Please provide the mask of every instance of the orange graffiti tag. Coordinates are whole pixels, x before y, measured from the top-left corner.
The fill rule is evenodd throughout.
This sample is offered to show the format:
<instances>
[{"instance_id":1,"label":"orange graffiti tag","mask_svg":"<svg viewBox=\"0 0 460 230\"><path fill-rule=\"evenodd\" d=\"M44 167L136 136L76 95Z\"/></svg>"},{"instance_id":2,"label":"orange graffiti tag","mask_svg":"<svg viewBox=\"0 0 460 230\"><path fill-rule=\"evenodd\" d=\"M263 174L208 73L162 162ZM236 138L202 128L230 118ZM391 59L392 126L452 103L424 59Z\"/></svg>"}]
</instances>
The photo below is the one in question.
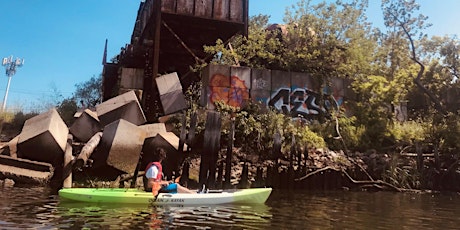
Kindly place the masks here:
<instances>
[{"instance_id":1,"label":"orange graffiti tag","mask_svg":"<svg viewBox=\"0 0 460 230\"><path fill-rule=\"evenodd\" d=\"M235 107L242 107L245 101L249 100L249 91L245 84L245 81L240 79L238 76L233 76L229 78L227 76L220 74L216 74L211 78L210 85L210 93L209 98L210 102L214 104L215 102L220 101L225 103L228 105Z\"/></svg>"}]
</instances>

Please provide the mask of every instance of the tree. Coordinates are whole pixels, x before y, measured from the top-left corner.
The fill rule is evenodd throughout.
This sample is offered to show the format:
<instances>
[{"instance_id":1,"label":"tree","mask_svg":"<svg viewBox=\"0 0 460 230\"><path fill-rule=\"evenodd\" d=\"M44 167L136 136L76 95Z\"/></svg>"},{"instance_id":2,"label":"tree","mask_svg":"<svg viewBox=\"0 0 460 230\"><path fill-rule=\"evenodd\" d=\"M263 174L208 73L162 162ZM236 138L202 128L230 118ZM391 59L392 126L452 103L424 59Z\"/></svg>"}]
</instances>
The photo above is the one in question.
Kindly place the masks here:
<instances>
[{"instance_id":1,"label":"tree","mask_svg":"<svg viewBox=\"0 0 460 230\"><path fill-rule=\"evenodd\" d=\"M277 36L269 36L271 32L267 31L269 17L265 15L252 16L249 22L249 29L248 37L237 36L225 45L222 40L218 40L214 46L205 46L205 52L215 55L214 63L230 65L240 65L254 68L285 69L285 65L283 63L281 54L283 51L283 47Z\"/></svg>"},{"instance_id":2,"label":"tree","mask_svg":"<svg viewBox=\"0 0 460 230\"><path fill-rule=\"evenodd\" d=\"M95 106L100 103L101 103L102 87L102 75L97 76L99 77L92 76L88 81L81 83L75 85L76 89L75 93L74 94L74 100L82 104L81 106L90 108Z\"/></svg>"},{"instance_id":3,"label":"tree","mask_svg":"<svg viewBox=\"0 0 460 230\"><path fill-rule=\"evenodd\" d=\"M64 122L69 126L73 123L74 119L74 115L77 111L78 107L74 99L72 98L67 98L62 101L57 108L57 110Z\"/></svg>"},{"instance_id":4,"label":"tree","mask_svg":"<svg viewBox=\"0 0 460 230\"><path fill-rule=\"evenodd\" d=\"M449 75L450 82L454 83L458 82L460 75L460 42L456 36L444 36L442 37L438 36L434 36L430 39L425 39L421 41L423 46L423 52L425 52L425 59L430 62L436 62L441 67L440 72L445 72Z\"/></svg>"},{"instance_id":5,"label":"tree","mask_svg":"<svg viewBox=\"0 0 460 230\"><path fill-rule=\"evenodd\" d=\"M413 0L407 0L403 1L395 0L382 0L382 7L384 14L384 18L385 26L393 29L394 35L398 36L405 35L408 40L408 44L410 51L410 57L412 61L419 65L420 69L417 75L413 80L417 87L427 95L435 105L436 110L444 114L447 113L434 93L425 87L421 80L425 70L425 66L419 58L417 54L416 37L420 40L426 36L422 31L431 25L426 23L427 17L421 14L417 16L413 16L415 12L419 10L420 6Z\"/></svg>"}]
</instances>

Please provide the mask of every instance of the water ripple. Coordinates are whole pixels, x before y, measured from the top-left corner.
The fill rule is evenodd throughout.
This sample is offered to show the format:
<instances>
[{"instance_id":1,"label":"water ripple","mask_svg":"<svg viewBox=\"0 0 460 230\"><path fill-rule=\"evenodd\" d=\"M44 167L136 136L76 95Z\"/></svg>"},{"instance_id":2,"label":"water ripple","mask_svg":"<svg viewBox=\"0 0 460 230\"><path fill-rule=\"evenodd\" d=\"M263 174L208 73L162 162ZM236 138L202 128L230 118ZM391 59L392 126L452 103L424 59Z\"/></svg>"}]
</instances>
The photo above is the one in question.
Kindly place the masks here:
<instances>
[{"instance_id":1,"label":"water ripple","mask_svg":"<svg viewBox=\"0 0 460 230\"><path fill-rule=\"evenodd\" d=\"M395 193L333 192L283 191L274 191L266 205L237 205L193 206L177 207L165 206L153 207L145 205L130 206L113 204L88 204L72 202L61 202L55 192L47 188L26 188L22 187L0 188L0 229L393 229L456 229L460 224L458 217L460 213L460 197L456 194L444 194L430 195Z\"/></svg>"}]
</instances>

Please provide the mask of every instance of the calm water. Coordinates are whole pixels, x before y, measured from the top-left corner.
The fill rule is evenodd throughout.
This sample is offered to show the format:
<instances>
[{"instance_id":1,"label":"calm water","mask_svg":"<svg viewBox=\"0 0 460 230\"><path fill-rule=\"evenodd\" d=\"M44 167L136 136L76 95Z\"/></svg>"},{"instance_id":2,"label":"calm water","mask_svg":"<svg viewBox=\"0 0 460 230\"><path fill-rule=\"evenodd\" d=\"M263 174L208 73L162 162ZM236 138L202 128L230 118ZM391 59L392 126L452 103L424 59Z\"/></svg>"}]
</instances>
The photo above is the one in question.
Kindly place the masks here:
<instances>
[{"instance_id":1,"label":"calm water","mask_svg":"<svg viewBox=\"0 0 460 230\"><path fill-rule=\"evenodd\" d=\"M337 192L275 191L264 205L245 206L237 205L182 207L156 207L82 204L65 202L60 202L56 192L48 188L5 187L0 189L0 229L460 229L460 196L456 194L447 195L443 194L429 195L393 193L381 192L372 193L358 192Z\"/></svg>"}]
</instances>

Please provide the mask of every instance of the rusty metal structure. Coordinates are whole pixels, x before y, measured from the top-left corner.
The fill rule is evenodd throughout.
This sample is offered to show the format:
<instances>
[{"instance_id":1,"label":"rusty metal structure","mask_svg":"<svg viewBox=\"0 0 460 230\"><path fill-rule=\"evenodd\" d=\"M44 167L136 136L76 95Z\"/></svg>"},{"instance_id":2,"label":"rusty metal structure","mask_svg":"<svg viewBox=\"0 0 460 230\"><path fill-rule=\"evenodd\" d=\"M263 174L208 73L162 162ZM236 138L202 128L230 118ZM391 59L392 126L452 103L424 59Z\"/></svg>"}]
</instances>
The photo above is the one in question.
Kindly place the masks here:
<instances>
[{"instance_id":1,"label":"rusty metal structure","mask_svg":"<svg viewBox=\"0 0 460 230\"><path fill-rule=\"evenodd\" d=\"M248 0L143 0L140 4L130 43L125 46L117 56L111 62L107 62L106 52L104 52L103 65L103 101L107 100L134 88L141 99L141 103L148 121L155 121L161 113L162 109L155 80L157 76L177 71L184 89L194 82L198 80L197 76L189 70L192 65L208 62L210 58L204 51L203 46L215 44L216 40L220 39L225 42L238 34L247 35L248 21Z\"/></svg>"}]
</instances>

